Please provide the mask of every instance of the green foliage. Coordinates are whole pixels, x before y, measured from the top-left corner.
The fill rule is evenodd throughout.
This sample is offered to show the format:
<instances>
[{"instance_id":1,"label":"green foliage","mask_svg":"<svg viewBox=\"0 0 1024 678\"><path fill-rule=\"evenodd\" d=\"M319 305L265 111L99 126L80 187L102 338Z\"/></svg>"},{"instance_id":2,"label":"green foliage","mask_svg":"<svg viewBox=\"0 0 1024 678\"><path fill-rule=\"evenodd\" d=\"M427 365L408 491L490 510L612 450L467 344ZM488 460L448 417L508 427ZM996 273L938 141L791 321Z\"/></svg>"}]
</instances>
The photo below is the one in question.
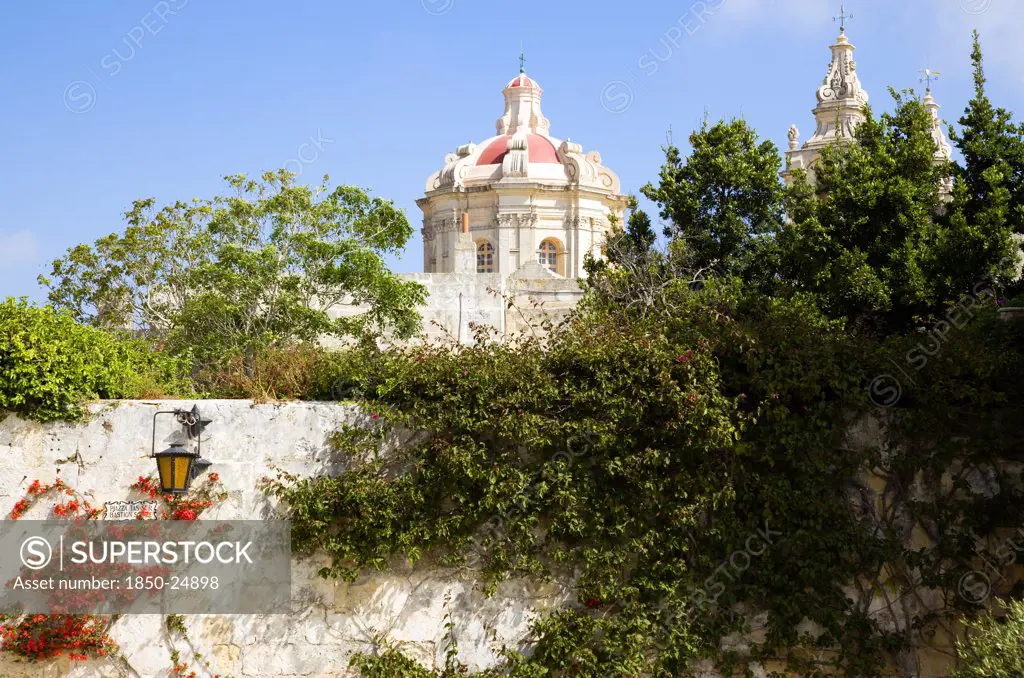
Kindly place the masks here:
<instances>
[{"instance_id":1,"label":"green foliage","mask_svg":"<svg viewBox=\"0 0 1024 678\"><path fill-rule=\"evenodd\" d=\"M27 417L42 420L78 418L82 413L81 404L87 400L150 397L191 392L183 378L183 362L155 352L146 342L122 337L110 331L79 325L69 313L56 311L50 307L31 307L26 301L9 298L0 304L0 411L11 411Z\"/></svg>"},{"instance_id":2,"label":"green foliage","mask_svg":"<svg viewBox=\"0 0 1024 678\"><path fill-rule=\"evenodd\" d=\"M746 272L765 241L764 235L774 232L782 222L783 188L779 178L780 160L776 147L769 141L761 142L744 120L733 120L709 126L707 122L690 137L691 153L684 161L678 148L670 146L665 149L666 161L662 168L658 185L648 184L641 190L645 196L660 205L662 218L669 221L665 235L683 241L692 258L691 266L696 269L712 269L724 275Z\"/></svg>"},{"instance_id":3,"label":"green foliage","mask_svg":"<svg viewBox=\"0 0 1024 678\"><path fill-rule=\"evenodd\" d=\"M987 95L983 59L979 35L975 30L972 60L974 69L975 93L960 121L960 129L953 132L952 139L963 155L963 165L957 170L957 177L963 186L962 202L969 224L1001 231L1005 226L1018 233L1024 233L1024 128L1013 121L1011 113L1002 107L995 107Z\"/></svg>"},{"instance_id":4,"label":"green foliage","mask_svg":"<svg viewBox=\"0 0 1024 678\"><path fill-rule=\"evenodd\" d=\"M825 149L815 167L815 183L813 188L802 173L798 173L788 208L794 223L781 232L782 276L797 289L817 293L830 317L846 317L858 325L867 324L882 329L902 329L914 326L938 304L925 264L935 216L940 209L939 184L945 170L934 162L935 143L932 137L932 117L919 101L893 92L897 110L877 118L867 108L867 118L857 129L858 143Z\"/></svg>"},{"instance_id":5,"label":"green foliage","mask_svg":"<svg viewBox=\"0 0 1024 678\"><path fill-rule=\"evenodd\" d=\"M739 286L723 283L677 294L678 309L649 320L587 308L546 346L532 340L518 346L485 345L459 351L426 346L393 355L362 382L378 419L368 430L348 429L335 441L352 468L338 477L280 478L267 486L290 506L295 547L302 552L324 551L332 558L323 575L353 578L364 568L387 568L395 552L414 560L432 555L474 567L490 585L512 576L549 576L577 567L579 608L540 622L531 658L509 653L507 669L515 676L572 669L574 676L686 675L688 661L705 656L727 666L730 660L717 641L745 624L730 608L743 601L756 600L772 613L766 655L799 641L794 628L807 616L829 630L821 645L841 644L841 661L868 676L889 639L844 594L841 586L859 572L879 569L885 546L858 525L844 498L844 482L865 459L819 453L840 448L847 409L863 407L865 371L857 345L804 299L763 301L742 295ZM395 425L429 433L394 455L377 455L385 427ZM746 559L740 571L722 567L738 552Z\"/></svg>"},{"instance_id":6,"label":"green foliage","mask_svg":"<svg viewBox=\"0 0 1024 678\"><path fill-rule=\"evenodd\" d=\"M794 223L780 233L781 277L791 289L817 293L830 317L849 319L855 326L887 331L905 331L932 322L988 281L1007 283L1020 249L1009 236L1024 223L1024 136L1007 111L993 107L985 92L981 53L976 37L974 55L977 92L961 121L961 131L953 136L965 159L961 167L936 162L932 115L915 97L893 92L895 111L876 117L870 113L857 130L857 143L827 148L814 168L814 185L799 171L789 197L788 211ZM943 202L938 188L951 172L954 180L951 202Z\"/></svg>"},{"instance_id":7,"label":"green foliage","mask_svg":"<svg viewBox=\"0 0 1024 678\"><path fill-rule=\"evenodd\" d=\"M969 639L958 646L958 657L963 667L953 674L955 678L1017 678L1024 675L1024 601L1012 601L1001 604L1005 612L1005 618L999 619L988 616L970 626L971 634Z\"/></svg>"},{"instance_id":8,"label":"green foliage","mask_svg":"<svg viewBox=\"0 0 1024 678\"><path fill-rule=\"evenodd\" d=\"M982 54L978 36L975 31L972 57L975 79L975 94L960 121L960 130L950 134L963 157L963 164L956 168L954 199L945 228L938 233L935 245L937 260L931 271L941 292L947 298L956 298L977 282L980 273L991 279L1005 282L1020 250L1009 237L1010 232L1024 233L1024 133L1008 111L993 106L986 93Z\"/></svg>"},{"instance_id":9,"label":"green foliage","mask_svg":"<svg viewBox=\"0 0 1024 678\"><path fill-rule=\"evenodd\" d=\"M365 678L437 678L437 674L424 668L417 662L396 648L388 648L382 653L376 656L361 654L354 656L350 663L353 668L359 671L359 675Z\"/></svg>"},{"instance_id":10,"label":"green foliage","mask_svg":"<svg viewBox=\"0 0 1024 678\"><path fill-rule=\"evenodd\" d=\"M629 203L630 214L627 220L626 234L634 250L639 253L649 252L657 239L649 217L644 211L639 208L637 199L631 196Z\"/></svg>"},{"instance_id":11,"label":"green foliage","mask_svg":"<svg viewBox=\"0 0 1024 678\"><path fill-rule=\"evenodd\" d=\"M413 232L405 216L390 203L350 186L308 188L294 184L294 175L281 171L266 173L259 182L240 175L227 177L233 195L170 204L154 213L154 199L138 200L127 214L127 230L98 240L93 246L79 245L54 262L51 278L41 278L55 307L69 310L77 320L105 327L139 328L178 355L190 350L202 364L241 355L248 361L263 348L297 342L309 342L325 336L366 338L387 330L408 337L420 327L415 307L424 297L420 285L402 282L388 271L382 257L403 247ZM345 299L369 305L367 313L333 320L324 309Z\"/></svg>"},{"instance_id":12,"label":"green foliage","mask_svg":"<svg viewBox=\"0 0 1024 678\"><path fill-rule=\"evenodd\" d=\"M168 614L165 619L165 627L169 633L175 633L187 638L187 629L184 616L179 614Z\"/></svg>"},{"instance_id":13,"label":"green foliage","mask_svg":"<svg viewBox=\"0 0 1024 678\"><path fill-rule=\"evenodd\" d=\"M943 337L897 336L880 343L825 318L810 296L768 300L737 281L717 280L695 290L682 286L652 315L589 298L575 318L549 341L467 348L420 347L400 352L348 354L337 373L346 393L364 396L369 413L364 427L343 430L334 440L350 469L339 477L281 477L266 486L290 507L296 550L327 553L332 562L321 575L354 578L365 568L387 569L396 554L473 568L488 589L510 577L576 576L576 606L539 619L525 654L506 649L501 676L692 676L693 660L709 659L728 674L741 675L748 661L783 656L800 676L835 668L850 676L876 676L909 648L925 644L934 629L978 608L957 593L962 574L1005 559L1005 553L979 548L1019 522L1024 503L1014 471L993 463L1013 456L1024 431L1024 337L996 319L991 294L970 325ZM865 386L873 376L892 369L892 359L913 375L898 409L888 411L890 442L882 449L846 445L846 432L872 410ZM878 625L876 592L886 590L898 601L923 584L946 594L943 606L914 608L894 631ZM765 643L742 652L722 648L722 638L748 630L748 615L767 612ZM397 651L362 663L363 675L426 676ZM863 475L869 470L887 479L877 506L863 499L874 491ZM422 432L403 448L392 450L391 427ZM937 538L927 549L900 538L916 528ZM980 476L1001 489L994 497L972 486ZM823 630L817 637L800 634L807 619ZM851 599L850 587L866 592Z\"/></svg>"}]
</instances>

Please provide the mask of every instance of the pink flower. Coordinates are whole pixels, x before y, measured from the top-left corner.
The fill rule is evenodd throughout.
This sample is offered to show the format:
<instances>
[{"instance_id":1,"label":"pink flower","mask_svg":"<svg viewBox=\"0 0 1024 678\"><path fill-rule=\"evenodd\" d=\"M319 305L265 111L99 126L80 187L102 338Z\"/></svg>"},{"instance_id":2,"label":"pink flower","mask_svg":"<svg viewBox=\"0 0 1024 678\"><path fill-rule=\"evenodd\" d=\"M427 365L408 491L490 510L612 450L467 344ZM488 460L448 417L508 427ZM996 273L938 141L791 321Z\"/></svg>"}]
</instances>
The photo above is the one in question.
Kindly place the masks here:
<instances>
[{"instance_id":1,"label":"pink flower","mask_svg":"<svg viewBox=\"0 0 1024 678\"><path fill-rule=\"evenodd\" d=\"M372 413L371 418L375 421L379 420L379 414L375 413Z\"/></svg>"},{"instance_id":2,"label":"pink flower","mask_svg":"<svg viewBox=\"0 0 1024 678\"><path fill-rule=\"evenodd\" d=\"M688 364L693 356L692 351L688 351L684 354L680 355L677 359L678 362L684 364Z\"/></svg>"}]
</instances>

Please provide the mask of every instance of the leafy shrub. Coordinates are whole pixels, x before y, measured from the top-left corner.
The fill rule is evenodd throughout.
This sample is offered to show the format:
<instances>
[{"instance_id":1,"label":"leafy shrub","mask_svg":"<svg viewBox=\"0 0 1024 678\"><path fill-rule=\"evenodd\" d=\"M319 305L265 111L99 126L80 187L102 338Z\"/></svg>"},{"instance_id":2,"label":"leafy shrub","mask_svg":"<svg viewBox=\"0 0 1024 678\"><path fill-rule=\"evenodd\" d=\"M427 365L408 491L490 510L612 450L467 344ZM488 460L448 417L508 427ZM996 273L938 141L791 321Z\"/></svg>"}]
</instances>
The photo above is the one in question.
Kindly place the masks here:
<instances>
[{"instance_id":1,"label":"leafy shrub","mask_svg":"<svg viewBox=\"0 0 1024 678\"><path fill-rule=\"evenodd\" d=\"M37 420L73 419L82 415L82 402L97 399L156 397L191 391L184 377L183 362L158 353L144 340L124 337L109 331L79 325L69 314L55 311L52 307L32 307L26 301L9 298L0 304L0 411L11 411Z\"/></svg>"},{"instance_id":2,"label":"leafy shrub","mask_svg":"<svg viewBox=\"0 0 1024 678\"><path fill-rule=\"evenodd\" d=\"M323 364L325 353L317 344L296 342L262 348L248 355L236 352L196 370L196 381L200 388L212 397L235 398L245 398L259 401L315 398L317 375Z\"/></svg>"},{"instance_id":3,"label":"leafy shrub","mask_svg":"<svg viewBox=\"0 0 1024 678\"><path fill-rule=\"evenodd\" d=\"M954 674L954 678L1014 678L1024 675L1024 602L1020 600L1002 604L1006 612L1006 617L1002 620L989 616L968 625L972 633L968 640L958 645L958 657L964 666Z\"/></svg>"}]
</instances>

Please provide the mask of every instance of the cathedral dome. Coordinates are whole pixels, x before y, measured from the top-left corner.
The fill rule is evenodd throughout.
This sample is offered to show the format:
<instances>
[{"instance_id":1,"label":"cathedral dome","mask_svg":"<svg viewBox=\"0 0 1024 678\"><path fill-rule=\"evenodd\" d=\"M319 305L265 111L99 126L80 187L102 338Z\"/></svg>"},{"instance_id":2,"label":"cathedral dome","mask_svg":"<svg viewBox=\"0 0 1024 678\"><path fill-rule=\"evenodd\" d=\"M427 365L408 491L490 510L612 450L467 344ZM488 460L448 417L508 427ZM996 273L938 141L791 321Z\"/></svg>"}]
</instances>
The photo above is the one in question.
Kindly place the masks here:
<instances>
[{"instance_id":1,"label":"cathedral dome","mask_svg":"<svg viewBox=\"0 0 1024 678\"><path fill-rule=\"evenodd\" d=\"M560 164L554 143L547 138L538 134L527 134L528 162L533 163L549 163ZM503 135L486 144L475 165L501 164L509 151L509 141L513 139L513 135Z\"/></svg>"},{"instance_id":2,"label":"cathedral dome","mask_svg":"<svg viewBox=\"0 0 1024 678\"><path fill-rule=\"evenodd\" d=\"M541 108L543 89L522 70L501 90L505 106L492 134L478 143L466 143L445 156L443 167L427 179L425 195L416 202L423 212L424 271L429 274L497 274L517 280L544 280L545 303L558 301L554 279L573 279L585 276L588 257L600 258L614 222L622 222L628 201L622 194L618 176L604 165L597 151L584 152L582 145L553 137ZM474 300L488 296L489 287L498 283L492 278L485 278L465 296L458 296L467 313L474 313Z\"/></svg>"},{"instance_id":3,"label":"cathedral dome","mask_svg":"<svg viewBox=\"0 0 1024 678\"><path fill-rule=\"evenodd\" d=\"M618 177L602 163L600 154L593 152L585 153L581 145L550 136L550 122L543 114L541 108L543 89L522 70L502 91L504 99L504 114L496 121L496 134L478 143L467 143L446 156L444 168L429 177L426 187L427 192L486 186L509 180L531 180L550 186L580 185L617 195L621 189Z\"/></svg>"}]
</instances>

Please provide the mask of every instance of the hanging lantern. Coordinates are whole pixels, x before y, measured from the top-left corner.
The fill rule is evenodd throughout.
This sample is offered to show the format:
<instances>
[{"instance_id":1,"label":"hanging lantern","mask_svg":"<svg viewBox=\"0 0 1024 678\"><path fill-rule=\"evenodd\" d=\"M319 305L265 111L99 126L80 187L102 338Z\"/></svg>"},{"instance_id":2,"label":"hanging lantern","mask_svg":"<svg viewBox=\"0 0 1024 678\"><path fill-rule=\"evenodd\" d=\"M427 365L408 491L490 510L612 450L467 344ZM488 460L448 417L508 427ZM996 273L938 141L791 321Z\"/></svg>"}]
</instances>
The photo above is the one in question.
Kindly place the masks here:
<instances>
[{"instance_id":1,"label":"hanging lantern","mask_svg":"<svg viewBox=\"0 0 1024 678\"><path fill-rule=\"evenodd\" d=\"M193 479L212 465L211 461L202 458L201 451L202 431L212 420L201 417L197 405L190 410L177 409L172 411L161 411L154 414L153 440L151 456L156 459L161 489L162 493L178 495L187 493ZM163 414L173 414L179 424L183 427L187 440L196 439L196 452L189 450L186 442L176 441L171 442L170 447L162 452L156 453L156 418Z\"/></svg>"},{"instance_id":2,"label":"hanging lantern","mask_svg":"<svg viewBox=\"0 0 1024 678\"><path fill-rule=\"evenodd\" d=\"M152 454L156 459L162 493L173 494L184 494L188 492L193 475L196 460L198 455L191 452L181 443L175 442L169 448L161 452Z\"/></svg>"}]
</instances>

